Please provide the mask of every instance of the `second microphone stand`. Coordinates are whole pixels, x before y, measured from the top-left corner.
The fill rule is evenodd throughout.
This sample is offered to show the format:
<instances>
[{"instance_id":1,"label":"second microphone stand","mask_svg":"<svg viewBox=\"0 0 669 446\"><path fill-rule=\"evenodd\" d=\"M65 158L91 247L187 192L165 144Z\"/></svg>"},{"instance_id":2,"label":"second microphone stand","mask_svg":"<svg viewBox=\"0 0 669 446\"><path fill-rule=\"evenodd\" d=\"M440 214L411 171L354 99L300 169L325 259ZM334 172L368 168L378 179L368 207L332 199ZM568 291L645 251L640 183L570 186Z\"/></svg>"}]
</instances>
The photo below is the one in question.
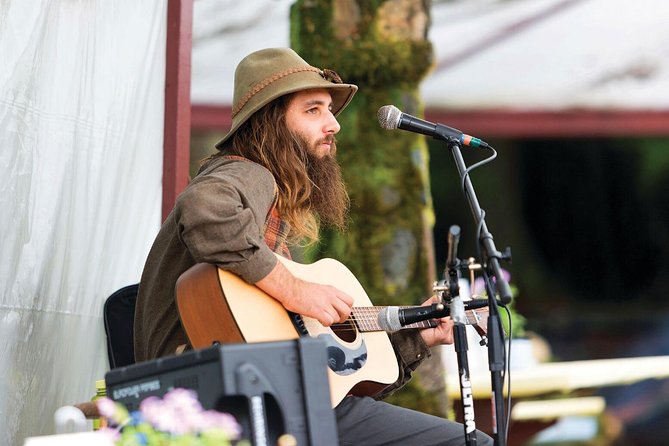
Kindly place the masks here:
<instances>
[{"instance_id":1,"label":"second microphone stand","mask_svg":"<svg viewBox=\"0 0 669 446\"><path fill-rule=\"evenodd\" d=\"M460 262L457 256L457 250L460 234L460 228L454 225L449 228L448 239L448 254L444 276L445 283L442 289L441 300L448 301L450 308L450 316L454 323L453 331L454 335L454 347L457 358L461 400L463 412L463 423L466 446L473 446L477 445L474 405L467 352L468 347L466 327L467 321L464 304L459 292Z\"/></svg>"},{"instance_id":2,"label":"second microphone stand","mask_svg":"<svg viewBox=\"0 0 669 446\"><path fill-rule=\"evenodd\" d=\"M504 337L496 296L498 291L503 306L510 303L512 298L512 294L508 283L502 273L499 261L506 256L496 249L492 235L488 230L486 223L463 159L459 142L454 139L445 139L455 161L464 189L465 197L468 203L476 224L479 229L479 242L482 249L482 257L481 262L485 266L483 270L485 277L493 276L496 280L496 290L492 287L492 280L485 280L489 304L488 329L488 352L489 368L491 375L493 418L493 436L496 446L506 446L506 432L507 423L503 395L503 374L505 366Z\"/></svg>"}]
</instances>

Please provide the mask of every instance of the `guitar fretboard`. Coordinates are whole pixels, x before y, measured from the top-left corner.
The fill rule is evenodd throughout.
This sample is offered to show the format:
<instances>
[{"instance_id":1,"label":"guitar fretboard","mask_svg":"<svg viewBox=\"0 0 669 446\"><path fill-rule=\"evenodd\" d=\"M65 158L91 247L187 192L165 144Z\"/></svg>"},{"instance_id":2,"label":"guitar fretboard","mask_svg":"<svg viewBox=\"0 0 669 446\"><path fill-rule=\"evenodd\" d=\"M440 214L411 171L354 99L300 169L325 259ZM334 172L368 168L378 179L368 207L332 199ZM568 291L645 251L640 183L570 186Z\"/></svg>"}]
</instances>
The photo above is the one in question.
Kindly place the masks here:
<instances>
[{"instance_id":1,"label":"guitar fretboard","mask_svg":"<svg viewBox=\"0 0 669 446\"><path fill-rule=\"evenodd\" d=\"M388 307L380 307L372 306L370 307L353 307L350 318L349 319L354 322L359 331L363 332L378 331L384 331L379 324L379 313ZM485 335L485 328L482 323L487 319L488 309L484 307L473 310L466 310L465 315L467 318L467 324L474 326L481 335ZM438 324L435 318L403 326L402 330L406 328L435 328ZM409 306L402 306L398 308L413 308Z\"/></svg>"},{"instance_id":2,"label":"guitar fretboard","mask_svg":"<svg viewBox=\"0 0 669 446\"><path fill-rule=\"evenodd\" d=\"M380 306L363 306L361 307L353 307L350 319L355 323L359 331L366 332L383 331L378 321L379 313L388 307ZM487 313L487 308L475 310L468 310L465 312L468 324L478 326L481 321L480 313ZM414 329L435 328L438 324L435 318L410 324L402 327L402 329ZM398 308L413 308L409 306L401 306Z\"/></svg>"},{"instance_id":3,"label":"guitar fretboard","mask_svg":"<svg viewBox=\"0 0 669 446\"><path fill-rule=\"evenodd\" d=\"M383 331L378 321L379 313L388 307L380 306L373 306L369 307L353 307L351 317L360 331L364 332ZM437 322L431 319L403 326L402 329L417 328L432 328L436 326ZM405 307L400 306L399 308L412 308L407 306Z\"/></svg>"}]
</instances>

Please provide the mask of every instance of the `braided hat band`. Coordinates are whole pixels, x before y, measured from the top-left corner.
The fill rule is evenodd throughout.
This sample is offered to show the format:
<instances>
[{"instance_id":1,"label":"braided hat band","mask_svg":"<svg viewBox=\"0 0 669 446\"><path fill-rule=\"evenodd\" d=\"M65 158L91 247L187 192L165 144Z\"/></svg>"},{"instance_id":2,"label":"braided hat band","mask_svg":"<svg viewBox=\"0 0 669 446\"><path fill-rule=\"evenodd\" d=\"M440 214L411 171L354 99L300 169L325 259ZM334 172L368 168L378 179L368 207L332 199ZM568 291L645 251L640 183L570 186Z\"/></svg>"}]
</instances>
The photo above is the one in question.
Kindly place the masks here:
<instances>
[{"instance_id":1,"label":"braided hat band","mask_svg":"<svg viewBox=\"0 0 669 446\"><path fill-rule=\"evenodd\" d=\"M260 91L273 82L286 76L292 74L300 72L309 71L319 72L322 71L314 67L302 67L300 68L292 68L276 74L271 77L264 80L249 91L246 96L239 101L239 104L236 104L232 111L232 116L233 118L253 96Z\"/></svg>"}]
</instances>

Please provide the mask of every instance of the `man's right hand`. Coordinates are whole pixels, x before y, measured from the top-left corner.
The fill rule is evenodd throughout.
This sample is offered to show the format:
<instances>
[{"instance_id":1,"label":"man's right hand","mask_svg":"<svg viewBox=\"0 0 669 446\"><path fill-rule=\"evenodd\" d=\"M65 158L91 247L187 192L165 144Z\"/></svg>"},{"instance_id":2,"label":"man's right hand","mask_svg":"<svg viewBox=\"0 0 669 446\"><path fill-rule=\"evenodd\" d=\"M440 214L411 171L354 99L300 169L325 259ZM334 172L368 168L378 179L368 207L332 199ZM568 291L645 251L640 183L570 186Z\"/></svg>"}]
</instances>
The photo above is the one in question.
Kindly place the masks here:
<instances>
[{"instance_id":1,"label":"man's right hand","mask_svg":"<svg viewBox=\"0 0 669 446\"><path fill-rule=\"evenodd\" d=\"M317 320L324 326L330 326L335 323L345 321L350 315L354 299L349 295L333 286L309 282L296 277L279 261L271 272L255 284L259 288L277 300L288 310Z\"/></svg>"}]
</instances>

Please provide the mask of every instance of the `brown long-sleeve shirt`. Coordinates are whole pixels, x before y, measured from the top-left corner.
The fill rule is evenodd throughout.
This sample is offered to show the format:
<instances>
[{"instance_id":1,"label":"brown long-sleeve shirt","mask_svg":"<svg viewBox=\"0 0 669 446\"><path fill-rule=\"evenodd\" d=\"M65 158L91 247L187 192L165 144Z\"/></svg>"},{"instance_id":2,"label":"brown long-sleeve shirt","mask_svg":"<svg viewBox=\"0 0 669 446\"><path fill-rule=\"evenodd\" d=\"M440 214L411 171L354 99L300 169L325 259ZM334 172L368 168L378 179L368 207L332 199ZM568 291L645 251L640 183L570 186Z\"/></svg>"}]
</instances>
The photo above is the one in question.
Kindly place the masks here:
<instances>
[{"instance_id":1,"label":"brown long-sleeve shirt","mask_svg":"<svg viewBox=\"0 0 669 446\"><path fill-rule=\"evenodd\" d=\"M278 260L264 241L264 226L274 199L275 184L271 173L262 166L246 160L218 158L206 164L178 198L174 208L162 226L149 253L141 279L135 314L134 343L136 361L143 361L175 353L176 347L189 342L180 324L175 298L175 285L179 276L194 264L202 262L215 264L238 275L249 283L255 283L271 272ZM411 373L430 352L419 335L413 331L403 331L390 335L400 366L400 378L393 388L398 387L408 380Z\"/></svg>"}]
</instances>

